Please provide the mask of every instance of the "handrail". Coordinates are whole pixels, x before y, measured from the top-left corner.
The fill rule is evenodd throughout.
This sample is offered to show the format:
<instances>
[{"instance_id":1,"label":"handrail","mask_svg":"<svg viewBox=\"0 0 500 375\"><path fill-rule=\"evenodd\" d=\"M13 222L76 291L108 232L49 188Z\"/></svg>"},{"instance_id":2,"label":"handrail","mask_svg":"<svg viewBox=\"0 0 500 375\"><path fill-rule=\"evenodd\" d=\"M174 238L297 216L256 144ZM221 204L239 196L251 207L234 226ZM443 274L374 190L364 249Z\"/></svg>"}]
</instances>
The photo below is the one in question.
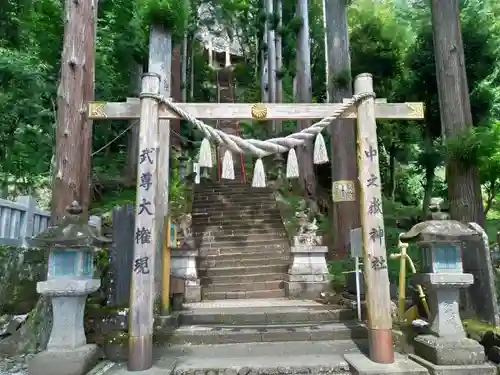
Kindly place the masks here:
<instances>
[{"instance_id":1,"label":"handrail","mask_svg":"<svg viewBox=\"0 0 500 375\"><path fill-rule=\"evenodd\" d=\"M240 158L241 176L243 183L246 183L246 175L244 159L244 155L240 152ZM232 75L228 78L229 83L228 87L232 103L235 103L235 101L232 80ZM221 181L222 167L221 158L217 150L218 155L217 159L218 169L218 178L219 182ZM217 100L220 104L220 89L219 74L219 70L216 70L217 80ZM238 119L235 122L235 127L236 135L241 137L241 133ZM217 120L217 128L219 128L219 120Z\"/></svg>"}]
</instances>

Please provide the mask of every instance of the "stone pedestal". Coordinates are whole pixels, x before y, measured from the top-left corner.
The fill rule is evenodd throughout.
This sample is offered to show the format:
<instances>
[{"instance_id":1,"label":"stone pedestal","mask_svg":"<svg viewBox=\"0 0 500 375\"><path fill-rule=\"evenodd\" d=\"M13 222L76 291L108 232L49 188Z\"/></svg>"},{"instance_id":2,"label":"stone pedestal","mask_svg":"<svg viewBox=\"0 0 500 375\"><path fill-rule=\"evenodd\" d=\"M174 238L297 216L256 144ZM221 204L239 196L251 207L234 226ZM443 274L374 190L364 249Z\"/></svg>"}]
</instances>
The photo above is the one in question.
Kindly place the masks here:
<instances>
[{"instance_id":1,"label":"stone pedestal","mask_svg":"<svg viewBox=\"0 0 500 375\"><path fill-rule=\"evenodd\" d=\"M54 350L50 350L44 351L38 354L29 362L28 369L28 375L81 375L86 374L95 366L98 361L100 356L98 347L94 344L88 344L72 350L66 350L60 349L56 351Z\"/></svg>"},{"instance_id":2,"label":"stone pedestal","mask_svg":"<svg viewBox=\"0 0 500 375\"><path fill-rule=\"evenodd\" d=\"M84 375L95 365L99 358L99 351L97 345L87 345L83 324L85 303L87 295L97 290L100 286L100 280L84 279L59 278L37 283L37 292L43 295L51 297L53 310L53 325L46 351L37 354L28 364L28 375Z\"/></svg>"},{"instance_id":3,"label":"stone pedestal","mask_svg":"<svg viewBox=\"0 0 500 375\"><path fill-rule=\"evenodd\" d=\"M292 263L285 278L285 289L288 297L315 299L319 297L322 292L326 291L329 287L330 279L325 256L328 250L327 246L321 246L321 237L316 236L312 237L308 236L296 236L294 239L294 246L291 247Z\"/></svg>"},{"instance_id":4,"label":"stone pedestal","mask_svg":"<svg viewBox=\"0 0 500 375\"><path fill-rule=\"evenodd\" d=\"M425 285L427 290L430 313L429 319L430 325L430 329L437 337L441 337L461 339L466 337L459 314L459 292L460 288L466 288L474 282L473 275L461 273L426 273L414 275L414 279L417 284Z\"/></svg>"},{"instance_id":5,"label":"stone pedestal","mask_svg":"<svg viewBox=\"0 0 500 375\"><path fill-rule=\"evenodd\" d=\"M388 364L382 364L371 361L368 357L360 353L354 353L350 354L345 354L344 357L351 369L351 373L361 375L383 375L387 374L398 375L408 374L415 375L428 375L428 372L426 368L410 360L406 357L398 353L395 353L395 362Z\"/></svg>"},{"instance_id":6,"label":"stone pedestal","mask_svg":"<svg viewBox=\"0 0 500 375\"><path fill-rule=\"evenodd\" d=\"M429 296L430 320L430 329L433 334L417 336L414 340L414 353L411 358L428 369L431 374L450 374L455 373L478 374L496 374L495 367L485 363L485 354L483 346L476 341L467 338L459 314L459 289L471 285L474 281L473 275L461 273L427 273L414 276L417 283L425 285Z\"/></svg>"},{"instance_id":7,"label":"stone pedestal","mask_svg":"<svg viewBox=\"0 0 500 375\"><path fill-rule=\"evenodd\" d=\"M199 251L194 249L180 248L182 249L172 249L171 254L171 274L172 276L181 278L185 280L185 295L184 297L186 302L197 302L201 301L201 286L197 271L197 260Z\"/></svg>"}]
</instances>

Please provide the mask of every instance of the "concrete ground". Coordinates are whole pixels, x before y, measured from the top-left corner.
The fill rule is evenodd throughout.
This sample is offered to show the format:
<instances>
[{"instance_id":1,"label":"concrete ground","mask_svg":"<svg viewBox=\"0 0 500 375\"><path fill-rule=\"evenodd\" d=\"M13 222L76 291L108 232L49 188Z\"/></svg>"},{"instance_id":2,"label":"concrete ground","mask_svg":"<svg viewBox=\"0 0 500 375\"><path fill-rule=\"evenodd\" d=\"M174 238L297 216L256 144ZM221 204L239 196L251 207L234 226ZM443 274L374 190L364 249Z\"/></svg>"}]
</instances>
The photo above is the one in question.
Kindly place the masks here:
<instances>
[{"instance_id":1,"label":"concrete ground","mask_svg":"<svg viewBox=\"0 0 500 375\"><path fill-rule=\"evenodd\" d=\"M349 373L349 367L342 355L348 353L358 353L367 349L358 346L352 340L340 340L338 341L303 342L249 343L244 343L217 345L182 345L157 349L154 369L144 372L145 375L190 374L204 374L209 371L216 371L214 374L231 369L236 370L236 374L243 369L268 370L282 368L309 369L310 373L315 374L314 369L322 368L339 373ZM131 374L126 369L126 365L117 365L107 371L97 375L120 375Z\"/></svg>"}]
</instances>

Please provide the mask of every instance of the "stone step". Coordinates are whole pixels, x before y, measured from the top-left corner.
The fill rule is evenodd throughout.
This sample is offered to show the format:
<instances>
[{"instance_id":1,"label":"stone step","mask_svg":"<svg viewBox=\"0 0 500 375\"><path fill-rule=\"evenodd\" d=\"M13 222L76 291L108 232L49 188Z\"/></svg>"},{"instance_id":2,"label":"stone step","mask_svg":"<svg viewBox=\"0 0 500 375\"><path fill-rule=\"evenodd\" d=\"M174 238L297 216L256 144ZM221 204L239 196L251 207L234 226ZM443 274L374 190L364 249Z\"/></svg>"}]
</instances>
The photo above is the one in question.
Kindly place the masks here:
<instances>
[{"instance_id":1,"label":"stone step","mask_svg":"<svg viewBox=\"0 0 500 375\"><path fill-rule=\"evenodd\" d=\"M208 183L202 185L200 184L195 187L195 193L206 193L235 191L242 192L250 192L258 194L273 194L273 189L269 187L261 188L255 188L250 185L239 183L229 183L223 184L219 183L213 184Z\"/></svg>"},{"instance_id":2,"label":"stone step","mask_svg":"<svg viewBox=\"0 0 500 375\"><path fill-rule=\"evenodd\" d=\"M211 278L211 277L232 275L236 276L251 275L259 273L286 273L288 269L288 264L268 264L266 265L248 266L230 267L204 268L206 269L200 268L199 271L199 275L203 277Z\"/></svg>"},{"instance_id":3,"label":"stone step","mask_svg":"<svg viewBox=\"0 0 500 375\"><path fill-rule=\"evenodd\" d=\"M238 201L244 201L253 202L259 199L265 199L271 201L276 202L274 194L265 192L257 192L250 190L238 190L228 189L227 191L195 192L193 196L193 202L214 201L227 202Z\"/></svg>"},{"instance_id":4,"label":"stone step","mask_svg":"<svg viewBox=\"0 0 500 375\"><path fill-rule=\"evenodd\" d=\"M211 264L212 262L237 261L243 261L257 259L273 259L277 258L290 260L291 258L289 253L282 252L264 251L257 251L255 252L238 252L222 253L217 255L213 254L205 255L200 255L199 259L200 263L206 262L207 264Z\"/></svg>"},{"instance_id":5,"label":"stone step","mask_svg":"<svg viewBox=\"0 0 500 375\"><path fill-rule=\"evenodd\" d=\"M155 349L158 357L167 360L175 357L175 364L168 368L173 372L164 372L178 375L251 374L255 375L276 374L310 374L317 375L350 374L349 365L343 357L344 354L366 352L368 348L367 340L338 340L334 341L308 341L282 342L236 343L220 345L174 345Z\"/></svg>"},{"instance_id":6,"label":"stone step","mask_svg":"<svg viewBox=\"0 0 500 375\"><path fill-rule=\"evenodd\" d=\"M187 325L208 325L212 324L231 325L265 325L282 324L286 323L291 324L318 323L334 323L344 321L353 321L356 317L356 310L343 308L339 306L333 305L312 304L309 306L276 306L245 308L231 307L212 309L193 309L182 311L179 318L180 324Z\"/></svg>"},{"instance_id":7,"label":"stone step","mask_svg":"<svg viewBox=\"0 0 500 375\"><path fill-rule=\"evenodd\" d=\"M202 207L197 206L193 206L192 211L192 217L197 216L210 215L221 212L228 213L234 212L241 213L276 213L281 214L274 202L270 204L258 202L252 202L248 204L227 205L216 202L214 202L210 205Z\"/></svg>"},{"instance_id":8,"label":"stone step","mask_svg":"<svg viewBox=\"0 0 500 375\"><path fill-rule=\"evenodd\" d=\"M201 230L197 227L195 231L193 228L193 236L198 238L217 237L249 236L252 235L261 235L272 234L278 237L288 237L283 227L272 228L252 227L250 226L246 228L237 227L235 228L221 228L217 226L212 226L210 227L206 227Z\"/></svg>"},{"instance_id":9,"label":"stone step","mask_svg":"<svg viewBox=\"0 0 500 375\"><path fill-rule=\"evenodd\" d=\"M247 258L243 257L226 257L222 259L215 257L200 259L199 267L203 269L204 268L235 267L242 266L240 267L255 266L261 266L269 264L278 265L289 265L291 261L291 257L287 256L275 256Z\"/></svg>"},{"instance_id":10,"label":"stone step","mask_svg":"<svg viewBox=\"0 0 500 375\"><path fill-rule=\"evenodd\" d=\"M226 210L209 213L192 214L192 220L198 223L209 222L213 222L235 220L248 220L261 219L259 220L272 219L281 220L281 216L278 212L270 211L264 212L239 211L235 209L233 210Z\"/></svg>"},{"instance_id":11,"label":"stone step","mask_svg":"<svg viewBox=\"0 0 500 375\"><path fill-rule=\"evenodd\" d=\"M193 232L196 233L204 232L212 230L223 230L244 231L245 233L251 230L267 231L276 230L285 231L284 226L282 220L275 220L271 222L267 222L263 221L255 223L250 223L238 220L238 221L229 222L209 223L202 223L198 224L194 219L192 226Z\"/></svg>"},{"instance_id":12,"label":"stone step","mask_svg":"<svg viewBox=\"0 0 500 375\"><path fill-rule=\"evenodd\" d=\"M264 218L254 217L252 218L248 217L246 218L215 218L209 221L204 218L203 219L197 218L192 222L192 228L198 232L210 228L234 229L238 228L240 229L259 228L264 229L268 228L283 229L284 231L284 226L281 218L273 217L268 217Z\"/></svg>"},{"instance_id":13,"label":"stone step","mask_svg":"<svg viewBox=\"0 0 500 375\"><path fill-rule=\"evenodd\" d=\"M194 192L196 194L208 194L229 193L233 192L242 193L248 193L258 195L258 194L263 195L265 194L272 195L275 193L271 188L254 188L243 185L233 185L221 186L223 185L215 186L199 186L199 185L195 187Z\"/></svg>"},{"instance_id":14,"label":"stone step","mask_svg":"<svg viewBox=\"0 0 500 375\"><path fill-rule=\"evenodd\" d=\"M251 220L255 218L261 219L274 218L281 220L281 216L279 212L274 210L264 211L256 211L246 210L240 211L236 209L217 211L210 213L202 213L192 214L192 220L198 222L205 222L225 220Z\"/></svg>"},{"instance_id":15,"label":"stone step","mask_svg":"<svg viewBox=\"0 0 500 375\"><path fill-rule=\"evenodd\" d=\"M214 245L213 247L206 247L200 248L199 253L201 257L225 255L229 256L234 254L255 253L272 253L277 255L280 254L289 254L289 247L288 243L282 242L284 243L277 243L270 245L262 246L254 243L250 243L245 246L236 246L222 247Z\"/></svg>"},{"instance_id":16,"label":"stone step","mask_svg":"<svg viewBox=\"0 0 500 375\"><path fill-rule=\"evenodd\" d=\"M231 240L217 241L212 243L208 242L200 244L199 249L219 249L236 248L261 247L271 249L275 249L282 248L288 245L288 239L281 238L275 239L257 240L248 241L246 240Z\"/></svg>"},{"instance_id":17,"label":"stone step","mask_svg":"<svg viewBox=\"0 0 500 375\"><path fill-rule=\"evenodd\" d=\"M276 290L284 288L284 282L281 280L272 280L274 281L269 281L249 283L241 283L219 284L211 284L203 287L203 292L211 293L216 292L228 293L226 292L241 292L263 290Z\"/></svg>"},{"instance_id":18,"label":"stone step","mask_svg":"<svg viewBox=\"0 0 500 375\"><path fill-rule=\"evenodd\" d=\"M278 205L277 207L276 201L263 198L258 198L254 199L250 199L234 201L235 200L227 200L223 201L217 200L211 200L194 202L192 206L192 212L198 213L205 212L214 212L235 209L236 207L246 211L250 210L254 210L259 212L263 210L269 210L271 209L278 210Z\"/></svg>"},{"instance_id":19,"label":"stone step","mask_svg":"<svg viewBox=\"0 0 500 375\"><path fill-rule=\"evenodd\" d=\"M266 194L239 193L238 192L232 193L228 192L227 194L215 194L217 193L209 194L194 194L193 201L193 207L200 207L215 203L228 205L231 204L238 204L236 203L246 204L244 203L251 204L258 203L271 204L276 202L274 196Z\"/></svg>"},{"instance_id":20,"label":"stone step","mask_svg":"<svg viewBox=\"0 0 500 375\"><path fill-rule=\"evenodd\" d=\"M202 299L205 300L213 300L211 301L230 299L245 299L268 298L280 298L285 297L285 289L259 290L255 290L235 292L218 292L204 291L202 288Z\"/></svg>"},{"instance_id":21,"label":"stone step","mask_svg":"<svg viewBox=\"0 0 500 375\"><path fill-rule=\"evenodd\" d=\"M257 274L237 275L227 275L219 276L201 277L201 282L203 286L207 286L213 284L219 284L242 283L248 283L269 281L278 280L283 280L285 274L281 273L255 273Z\"/></svg>"},{"instance_id":22,"label":"stone step","mask_svg":"<svg viewBox=\"0 0 500 375\"><path fill-rule=\"evenodd\" d=\"M243 242L264 241L285 240L289 240L285 233L267 233L254 233L245 235L213 236L215 235L195 236L194 239L195 243L199 245L212 244L218 244L222 242Z\"/></svg>"},{"instance_id":23,"label":"stone step","mask_svg":"<svg viewBox=\"0 0 500 375\"><path fill-rule=\"evenodd\" d=\"M261 342L319 341L325 341L359 339L367 339L367 329L356 322L340 322L342 323L310 324L294 324L264 325L260 326L254 325L250 326L246 325L241 326L201 325L180 326L173 334L171 340L171 344L212 345L236 343Z\"/></svg>"}]
</instances>

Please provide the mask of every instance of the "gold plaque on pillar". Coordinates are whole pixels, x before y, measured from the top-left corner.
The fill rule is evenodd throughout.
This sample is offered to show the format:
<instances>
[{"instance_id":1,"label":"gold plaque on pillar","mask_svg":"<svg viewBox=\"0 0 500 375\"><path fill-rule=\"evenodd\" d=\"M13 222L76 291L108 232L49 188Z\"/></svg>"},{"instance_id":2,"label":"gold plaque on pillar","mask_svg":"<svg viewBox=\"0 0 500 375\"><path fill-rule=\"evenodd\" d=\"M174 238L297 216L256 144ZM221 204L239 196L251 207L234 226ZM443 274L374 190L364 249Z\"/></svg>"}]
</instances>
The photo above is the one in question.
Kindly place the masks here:
<instances>
[{"instance_id":1,"label":"gold plaque on pillar","mask_svg":"<svg viewBox=\"0 0 500 375\"><path fill-rule=\"evenodd\" d=\"M89 103L88 111L90 119L91 118L105 118L106 116L104 109L106 103L104 102L93 102Z\"/></svg>"},{"instance_id":2,"label":"gold plaque on pillar","mask_svg":"<svg viewBox=\"0 0 500 375\"><path fill-rule=\"evenodd\" d=\"M267 108L265 104L261 103L257 103L252 105L251 110L251 114L253 119L258 120L263 120L267 118Z\"/></svg>"},{"instance_id":3,"label":"gold plaque on pillar","mask_svg":"<svg viewBox=\"0 0 500 375\"><path fill-rule=\"evenodd\" d=\"M355 181L344 180L341 180L332 182L332 194L333 202L347 202L356 200L355 185Z\"/></svg>"}]
</instances>

